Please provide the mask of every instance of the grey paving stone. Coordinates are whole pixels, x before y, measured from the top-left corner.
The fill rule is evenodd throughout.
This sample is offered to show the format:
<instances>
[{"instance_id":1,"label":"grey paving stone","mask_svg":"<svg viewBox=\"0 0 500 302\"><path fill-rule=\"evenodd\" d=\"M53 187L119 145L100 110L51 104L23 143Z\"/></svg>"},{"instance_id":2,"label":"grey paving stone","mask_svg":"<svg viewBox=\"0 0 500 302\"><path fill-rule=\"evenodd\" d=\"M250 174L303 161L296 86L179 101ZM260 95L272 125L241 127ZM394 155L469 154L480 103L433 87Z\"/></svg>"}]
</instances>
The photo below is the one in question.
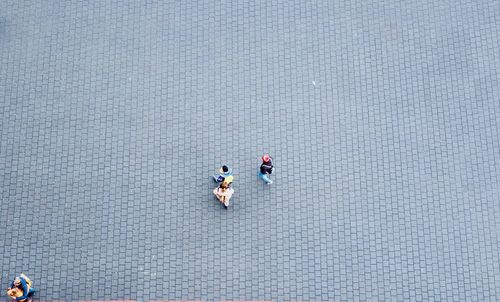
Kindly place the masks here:
<instances>
[{"instance_id":1,"label":"grey paving stone","mask_svg":"<svg viewBox=\"0 0 500 302\"><path fill-rule=\"evenodd\" d=\"M224 1L4 1L0 2L0 206L0 255L1 285L21 271L33 278L41 300L168 300L181 299L224 300L435 301L500 301L499 221L500 147L499 139L500 103L500 5L494 1ZM210 174L225 162L236 172L234 204L226 211L212 198ZM256 177L260 154L268 151L276 160L275 184L266 187Z\"/></svg>"}]
</instances>

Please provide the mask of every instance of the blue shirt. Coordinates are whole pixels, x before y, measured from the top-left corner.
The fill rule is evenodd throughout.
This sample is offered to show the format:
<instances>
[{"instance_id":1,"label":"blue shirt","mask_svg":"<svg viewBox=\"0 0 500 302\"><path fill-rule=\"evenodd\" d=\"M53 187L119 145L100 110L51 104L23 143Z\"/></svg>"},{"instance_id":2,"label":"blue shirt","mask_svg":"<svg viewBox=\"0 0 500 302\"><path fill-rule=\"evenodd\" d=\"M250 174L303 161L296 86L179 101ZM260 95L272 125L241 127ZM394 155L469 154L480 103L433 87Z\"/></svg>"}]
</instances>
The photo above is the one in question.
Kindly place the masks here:
<instances>
[{"instance_id":1,"label":"blue shirt","mask_svg":"<svg viewBox=\"0 0 500 302\"><path fill-rule=\"evenodd\" d=\"M234 175L231 173L233 172L229 170L228 172L224 172L223 174L218 175L217 180L217 182L223 182L225 178Z\"/></svg>"}]
</instances>

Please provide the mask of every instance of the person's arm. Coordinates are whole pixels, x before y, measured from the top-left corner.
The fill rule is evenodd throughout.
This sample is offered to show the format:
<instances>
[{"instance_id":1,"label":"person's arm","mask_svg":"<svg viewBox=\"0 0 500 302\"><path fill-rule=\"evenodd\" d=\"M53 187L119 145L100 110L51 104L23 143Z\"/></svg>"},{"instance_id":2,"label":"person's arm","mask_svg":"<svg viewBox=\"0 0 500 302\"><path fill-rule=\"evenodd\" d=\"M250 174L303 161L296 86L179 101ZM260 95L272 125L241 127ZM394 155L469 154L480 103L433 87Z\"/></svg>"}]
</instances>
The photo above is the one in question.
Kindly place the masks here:
<instances>
[{"instance_id":1,"label":"person's arm","mask_svg":"<svg viewBox=\"0 0 500 302\"><path fill-rule=\"evenodd\" d=\"M27 299L28 298L29 290L28 286L26 282L23 278L20 278L23 294L22 296L16 298L16 301L23 300Z\"/></svg>"},{"instance_id":2,"label":"person's arm","mask_svg":"<svg viewBox=\"0 0 500 302\"><path fill-rule=\"evenodd\" d=\"M266 173L271 174L271 172L272 166L264 164L262 164L261 169L262 167L265 172Z\"/></svg>"}]
</instances>

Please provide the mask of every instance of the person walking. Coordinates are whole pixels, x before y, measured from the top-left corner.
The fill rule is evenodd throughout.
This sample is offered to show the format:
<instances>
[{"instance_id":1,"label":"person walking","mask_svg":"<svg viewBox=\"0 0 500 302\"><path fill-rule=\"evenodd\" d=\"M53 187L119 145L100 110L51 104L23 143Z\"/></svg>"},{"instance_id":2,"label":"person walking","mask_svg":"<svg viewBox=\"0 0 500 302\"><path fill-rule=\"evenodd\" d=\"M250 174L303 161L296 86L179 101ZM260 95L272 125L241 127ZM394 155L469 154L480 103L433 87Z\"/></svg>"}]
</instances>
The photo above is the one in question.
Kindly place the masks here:
<instances>
[{"instance_id":1,"label":"person walking","mask_svg":"<svg viewBox=\"0 0 500 302\"><path fill-rule=\"evenodd\" d=\"M234 189L230 187L229 183L223 182L219 185L221 186L216 187L213 191L214 194L220 202L224 205L225 209L228 209L230 199L234 193Z\"/></svg>"},{"instance_id":2,"label":"person walking","mask_svg":"<svg viewBox=\"0 0 500 302\"><path fill-rule=\"evenodd\" d=\"M266 154L262 156L262 163L259 169L258 173L258 177L264 181L265 183L269 185L273 183L271 179L270 179L268 175L272 174L274 166L273 165L272 158L267 154Z\"/></svg>"},{"instance_id":3,"label":"person walking","mask_svg":"<svg viewBox=\"0 0 500 302\"><path fill-rule=\"evenodd\" d=\"M16 301L30 301L32 296L36 291L32 286L32 282L26 275L22 274L17 277L11 282L10 286L7 290L7 295Z\"/></svg>"},{"instance_id":4,"label":"person walking","mask_svg":"<svg viewBox=\"0 0 500 302\"><path fill-rule=\"evenodd\" d=\"M217 183L228 182L232 182L233 176L233 174L229 167L225 165L224 165L218 170L219 174L213 175L212 176L213 180Z\"/></svg>"}]
</instances>

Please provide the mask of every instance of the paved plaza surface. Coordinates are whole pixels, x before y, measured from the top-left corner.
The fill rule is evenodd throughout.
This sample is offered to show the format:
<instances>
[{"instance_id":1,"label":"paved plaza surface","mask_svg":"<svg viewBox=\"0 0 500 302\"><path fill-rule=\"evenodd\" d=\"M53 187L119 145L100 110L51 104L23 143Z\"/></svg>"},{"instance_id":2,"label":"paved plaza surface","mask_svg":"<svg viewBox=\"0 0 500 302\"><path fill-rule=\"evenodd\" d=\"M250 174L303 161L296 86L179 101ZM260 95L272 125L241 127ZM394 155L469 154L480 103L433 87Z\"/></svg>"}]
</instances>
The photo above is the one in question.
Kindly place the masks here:
<instances>
[{"instance_id":1,"label":"paved plaza surface","mask_svg":"<svg viewBox=\"0 0 500 302\"><path fill-rule=\"evenodd\" d=\"M349 301L500 301L500 1L443 0L295 1L187 1L119 0L33 1L5 0L0 2L0 281L3 289L17 273L24 272L34 280L38 301L125 300L196 300ZM229 164L235 172L233 204L226 211L211 193L215 185L209 177L222 164ZM269 152L275 159L274 185L266 186L256 176L262 153Z\"/></svg>"}]
</instances>

